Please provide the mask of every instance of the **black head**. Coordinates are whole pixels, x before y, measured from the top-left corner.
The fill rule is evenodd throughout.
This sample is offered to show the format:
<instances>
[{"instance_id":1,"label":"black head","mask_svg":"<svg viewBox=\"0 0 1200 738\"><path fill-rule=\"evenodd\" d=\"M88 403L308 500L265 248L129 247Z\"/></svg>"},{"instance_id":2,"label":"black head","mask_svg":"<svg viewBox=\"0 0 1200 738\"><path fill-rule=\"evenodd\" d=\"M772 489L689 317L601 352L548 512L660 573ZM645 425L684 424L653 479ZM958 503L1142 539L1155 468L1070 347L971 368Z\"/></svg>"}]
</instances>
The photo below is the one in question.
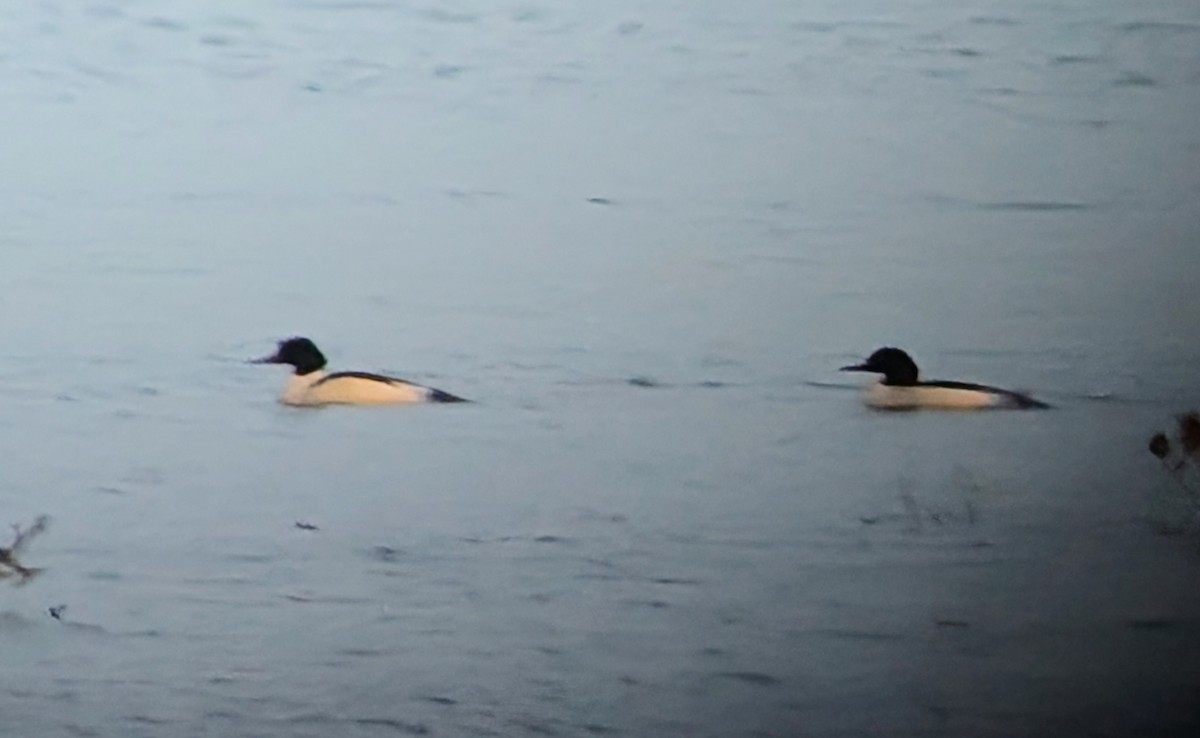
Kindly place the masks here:
<instances>
[{"instance_id":1,"label":"black head","mask_svg":"<svg viewBox=\"0 0 1200 738\"><path fill-rule=\"evenodd\" d=\"M327 364L324 356L310 339L302 337L294 337L279 342L276 354L256 360L251 363L287 364L293 366L297 375L305 375L322 369Z\"/></svg>"},{"instance_id":2,"label":"black head","mask_svg":"<svg viewBox=\"0 0 1200 738\"><path fill-rule=\"evenodd\" d=\"M858 371L878 373L884 375L883 383L891 385L908 386L917 384L919 372L916 364L907 353L900 349L891 347L886 347L876 350L863 364L842 367L840 371Z\"/></svg>"}]
</instances>

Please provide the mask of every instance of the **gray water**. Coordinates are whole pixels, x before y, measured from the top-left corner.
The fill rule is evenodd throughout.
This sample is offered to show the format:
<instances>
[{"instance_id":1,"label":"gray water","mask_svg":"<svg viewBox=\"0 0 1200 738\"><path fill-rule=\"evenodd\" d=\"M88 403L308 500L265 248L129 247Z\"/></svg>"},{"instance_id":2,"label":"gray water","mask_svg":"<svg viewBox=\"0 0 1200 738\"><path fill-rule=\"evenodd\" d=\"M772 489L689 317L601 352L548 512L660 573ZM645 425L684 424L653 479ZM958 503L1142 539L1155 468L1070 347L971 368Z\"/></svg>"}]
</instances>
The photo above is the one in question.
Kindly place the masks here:
<instances>
[{"instance_id":1,"label":"gray water","mask_svg":"<svg viewBox=\"0 0 1200 738\"><path fill-rule=\"evenodd\" d=\"M1199 405L1200 6L1191 0L1022 2L712 2L214 2L14 3L0 11L0 400L4 408L0 526L53 517L21 560L46 571L20 588L0 583L0 733L16 736L485 736L1195 735L1200 721L1200 536L1163 534L1191 521L1144 442L1176 413ZM293 333L313 337L338 368L389 371L477 400L469 406L295 411L276 404L286 372L244 363ZM861 407L857 378L834 371L886 343L907 347L930 375L1026 388L1057 407L1040 413L878 415Z\"/></svg>"}]
</instances>

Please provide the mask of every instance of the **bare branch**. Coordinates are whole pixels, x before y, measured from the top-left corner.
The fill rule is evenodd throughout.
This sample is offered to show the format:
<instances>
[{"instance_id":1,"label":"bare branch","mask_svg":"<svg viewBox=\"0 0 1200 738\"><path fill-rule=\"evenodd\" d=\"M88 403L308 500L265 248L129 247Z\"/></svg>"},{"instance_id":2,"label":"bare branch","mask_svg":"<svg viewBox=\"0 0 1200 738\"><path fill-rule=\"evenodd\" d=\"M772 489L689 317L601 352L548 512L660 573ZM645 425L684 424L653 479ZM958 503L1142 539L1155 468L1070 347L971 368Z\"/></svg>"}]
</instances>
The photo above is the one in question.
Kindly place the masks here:
<instances>
[{"instance_id":1,"label":"bare branch","mask_svg":"<svg viewBox=\"0 0 1200 738\"><path fill-rule=\"evenodd\" d=\"M49 516L45 515L41 515L36 518L34 522L30 527L23 531L16 525L13 526L15 533L15 537L13 542L9 548L12 555L20 554L32 539L46 530L49 522Z\"/></svg>"}]
</instances>

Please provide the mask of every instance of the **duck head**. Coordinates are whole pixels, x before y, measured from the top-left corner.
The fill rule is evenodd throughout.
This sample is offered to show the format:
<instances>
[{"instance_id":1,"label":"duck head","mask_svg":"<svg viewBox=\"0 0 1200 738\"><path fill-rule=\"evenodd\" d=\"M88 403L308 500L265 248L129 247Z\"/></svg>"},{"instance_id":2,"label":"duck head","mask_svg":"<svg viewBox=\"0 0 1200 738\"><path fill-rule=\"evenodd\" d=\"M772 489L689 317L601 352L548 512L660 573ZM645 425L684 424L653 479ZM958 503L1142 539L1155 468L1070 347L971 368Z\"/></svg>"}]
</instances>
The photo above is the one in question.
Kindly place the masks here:
<instances>
[{"instance_id":1,"label":"duck head","mask_svg":"<svg viewBox=\"0 0 1200 738\"><path fill-rule=\"evenodd\" d=\"M868 357L866 361L861 364L842 367L840 371L856 371L883 374L883 384L901 386L911 386L918 383L919 370L912 358L903 350L892 347L885 347L877 350Z\"/></svg>"},{"instance_id":2,"label":"duck head","mask_svg":"<svg viewBox=\"0 0 1200 738\"><path fill-rule=\"evenodd\" d=\"M276 352L272 355L255 360L250 363L263 364L285 364L293 366L297 375L303 375L318 371L325 367L326 359L316 346L310 339L303 337L293 337L279 342Z\"/></svg>"}]
</instances>

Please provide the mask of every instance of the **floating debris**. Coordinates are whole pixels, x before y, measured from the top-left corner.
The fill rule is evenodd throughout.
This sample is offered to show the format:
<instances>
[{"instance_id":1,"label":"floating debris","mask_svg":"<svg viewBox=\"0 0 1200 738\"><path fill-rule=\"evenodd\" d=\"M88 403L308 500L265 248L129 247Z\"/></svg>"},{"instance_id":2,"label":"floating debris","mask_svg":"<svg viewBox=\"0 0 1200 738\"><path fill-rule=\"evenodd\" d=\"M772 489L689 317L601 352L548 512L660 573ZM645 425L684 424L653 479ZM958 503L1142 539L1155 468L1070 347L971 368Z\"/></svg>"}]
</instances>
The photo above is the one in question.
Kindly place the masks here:
<instances>
[{"instance_id":1,"label":"floating debris","mask_svg":"<svg viewBox=\"0 0 1200 738\"><path fill-rule=\"evenodd\" d=\"M296 521L294 525L298 529L308 531L319 531L320 529L317 525L313 524L303 521Z\"/></svg>"},{"instance_id":2,"label":"floating debris","mask_svg":"<svg viewBox=\"0 0 1200 738\"><path fill-rule=\"evenodd\" d=\"M50 616L55 619L61 621L63 613L67 610L67 604L62 604L55 606L51 606L48 610Z\"/></svg>"},{"instance_id":3,"label":"floating debris","mask_svg":"<svg viewBox=\"0 0 1200 738\"><path fill-rule=\"evenodd\" d=\"M0 548L0 578L15 574L20 576L16 584L23 584L41 571L41 569L26 567L19 562L18 557L28 545L31 540L45 530L49 522L49 516L43 515L35 519L34 523L23 531L19 525L13 524L14 539L11 545L6 548Z\"/></svg>"},{"instance_id":4,"label":"floating debris","mask_svg":"<svg viewBox=\"0 0 1200 738\"><path fill-rule=\"evenodd\" d=\"M1200 459L1200 413L1190 412L1176 417L1175 442L1173 443L1166 433L1159 431L1152 436L1147 447L1151 454L1160 460L1164 467L1180 486L1195 501L1200 503Z\"/></svg>"},{"instance_id":5,"label":"floating debris","mask_svg":"<svg viewBox=\"0 0 1200 738\"><path fill-rule=\"evenodd\" d=\"M1157 432L1148 441L1147 450L1158 459L1166 473L1178 488L1176 499L1187 507L1186 520L1168 521L1159 524L1156 533L1160 535L1180 535L1200 531L1200 414L1195 411L1176 416L1176 429Z\"/></svg>"},{"instance_id":6,"label":"floating debris","mask_svg":"<svg viewBox=\"0 0 1200 738\"><path fill-rule=\"evenodd\" d=\"M1164 433L1160 432L1154 435L1151 439L1148 446L1150 452L1156 457L1160 459L1165 459L1170 452L1170 444L1168 439Z\"/></svg>"}]
</instances>

